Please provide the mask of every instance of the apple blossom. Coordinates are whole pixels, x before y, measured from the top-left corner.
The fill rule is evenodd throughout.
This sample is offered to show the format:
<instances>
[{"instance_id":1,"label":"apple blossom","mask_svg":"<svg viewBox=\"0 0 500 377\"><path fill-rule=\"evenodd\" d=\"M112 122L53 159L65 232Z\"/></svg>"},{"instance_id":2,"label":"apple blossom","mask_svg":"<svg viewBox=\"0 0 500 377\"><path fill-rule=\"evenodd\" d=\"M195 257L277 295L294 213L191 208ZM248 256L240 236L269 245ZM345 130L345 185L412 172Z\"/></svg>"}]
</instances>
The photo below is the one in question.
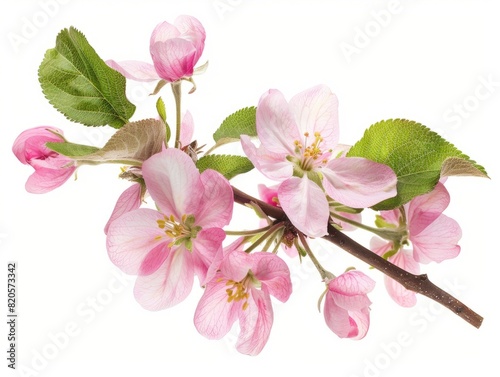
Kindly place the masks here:
<instances>
[{"instance_id":1,"label":"apple blossom","mask_svg":"<svg viewBox=\"0 0 500 377\"><path fill-rule=\"evenodd\" d=\"M210 339L219 339L228 333L234 323L238 320L240 325L240 331L236 345L236 349L243 354L255 355L261 352L268 340L273 322L273 312L270 294L282 302L287 301L292 291L289 269L285 262L273 253L259 252L248 254L233 244L225 254L214 277L208 282L195 312L194 322L197 329L202 335Z\"/></svg>"},{"instance_id":2,"label":"apple blossom","mask_svg":"<svg viewBox=\"0 0 500 377\"><path fill-rule=\"evenodd\" d=\"M350 270L335 278L326 280L327 290L324 299L324 316L327 326L337 335L341 338L361 339L365 336L368 330L370 321L369 311L371 302L366 295L374 289L375 283L372 279L360 271L354 270Z\"/></svg>"},{"instance_id":3,"label":"apple blossom","mask_svg":"<svg viewBox=\"0 0 500 377\"><path fill-rule=\"evenodd\" d=\"M381 212L382 225L401 233L401 239L394 241L384 242L376 238L371 241L371 250L382 256L387 257L389 261L412 273L419 273L419 263L439 262L456 257L460 252L460 246L457 244L461 237L461 229L457 222L441 213L448 207L450 200L450 196L443 183L439 182L431 192L414 198L401 209ZM393 279L386 277L386 286L391 297L399 304L403 306L413 306L416 302L415 293L409 292ZM411 242L412 250L403 250L403 246Z\"/></svg>"},{"instance_id":4,"label":"apple blossom","mask_svg":"<svg viewBox=\"0 0 500 377\"><path fill-rule=\"evenodd\" d=\"M327 195L336 201L354 208L365 208L396 195L396 176L388 166L362 158L336 157L331 154L338 143L338 102L336 97L325 85L319 85L296 95L287 103L282 93L277 90L270 90L262 96L257 107L256 120L257 132L261 145L257 148L246 134L241 136L241 141L244 152L256 167L268 178L279 181L278 196L280 204L293 224L301 231L311 237L319 237L327 234L327 225L330 213Z\"/></svg>"},{"instance_id":5,"label":"apple blossom","mask_svg":"<svg viewBox=\"0 0 500 377\"><path fill-rule=\"evenodd\" d=\"M31 193L46 193L60 186L67 181L76 169L76 165L73 160L50 149L46 145L47 141L56 143L64 141L63 135L63 131L57 128L48 126L40 126L23 131L14 142L12 150L21 163L29 165L34 168L34 172L28 179L25 186L26 190Z\"/></svg>"},{"instance_id":6,"label":"apple blossom","mask_svg":"<svg viewBox=\"0 0 500 377\"><path fill-rule=\"evenodd\" d=\"M142 164L142 174L148 190L158 209L140 208L123 214L110 224L107 236L107 249L111 261L128 274L138 275L134 290L135 297L142 306L150 310L158 310L170 307L185 299L192 287L194 275L197 275L200 281L204 280L209 266L220 248L225 237L225 233L221 228L228 223L232 215L233 199L232 189L226 179L213 170L207 170L200 174L190 157L178 149L170 148L154 155Z\"/></svg>"},{"instance_id":7,"label":"apple blossom","mask_svg":"<svg viewBox=\"0 0 500 377\"><path fill-rule=\"evenodd\" d=\"M106 64L123 74L127 78L138 81L147 81L164 80L167 82L174 82L184 78L188 78L192 76L194 72L194 67L198 61L204 49L205 38L206 36L204 28L200 22L194 17L185 15L177 17L173 24L167 22L163 22L157 25L152 34L150 40L150 53L152 58L153 64L145 62L135 61L129 60L118 63L113 60L108 60Z\"/></svg>"}]
</instances>

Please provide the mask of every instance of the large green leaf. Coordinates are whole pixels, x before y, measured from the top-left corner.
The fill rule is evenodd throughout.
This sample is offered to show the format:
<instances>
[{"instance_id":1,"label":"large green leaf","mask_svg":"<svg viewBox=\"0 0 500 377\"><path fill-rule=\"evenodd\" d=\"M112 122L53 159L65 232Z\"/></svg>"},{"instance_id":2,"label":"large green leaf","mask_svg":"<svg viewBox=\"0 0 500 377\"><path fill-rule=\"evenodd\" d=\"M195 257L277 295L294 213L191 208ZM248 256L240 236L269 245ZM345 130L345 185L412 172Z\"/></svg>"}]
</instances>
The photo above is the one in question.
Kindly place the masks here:
<instances>
[{"instance_id":1,"label":"large green leaf","mask_svg":"<svg viewBox=\"0 0 500 377\"><path fill-rule=\"evenodd\" d=\"M487 177L485 169L460 151L456 147L428 128L416 122L403 119L395 119L378 122L367 129L362 138L349 150L347 157L363 157L387 165L393 169L398 178L397 189L397 196L386 200L372 207L377 210L386 210L395 208L409 201L416 196L424 194L432 190L442 176L463 175Z\"/></svg>"},{"instance_id":2,"label":"large green leaf","mask_svg":"<svg viewBox=\"0 0 500 377\"><path fill-rule=\"evenodd\" d=\"M212 169L217 171L222 174L225 178L229 180L238 174L242 174L247 172L253 169L253 165L250 160L245 157L232 155L207 155L202 157L198 160L196 164L201 173L202 172L207 169Z\"/></svg>"},{"instance_id":3,"label":"large green leaf","mask_svg":"<svg viewBox=\"0 0 500 377\"><path fill-rule=\"evenodd\" d=\"M108 66L98 55L88 42L83 34L75 28L71 27L62 31L57 35L55 48L47 50L39 69L39 79L43 92L50 103L70 120L89 126L96 126L109 125L118 129L128 121L135 111L135 106L126 99L125 90L126 82L125 77Z\"/></svg>"}]
</instances>

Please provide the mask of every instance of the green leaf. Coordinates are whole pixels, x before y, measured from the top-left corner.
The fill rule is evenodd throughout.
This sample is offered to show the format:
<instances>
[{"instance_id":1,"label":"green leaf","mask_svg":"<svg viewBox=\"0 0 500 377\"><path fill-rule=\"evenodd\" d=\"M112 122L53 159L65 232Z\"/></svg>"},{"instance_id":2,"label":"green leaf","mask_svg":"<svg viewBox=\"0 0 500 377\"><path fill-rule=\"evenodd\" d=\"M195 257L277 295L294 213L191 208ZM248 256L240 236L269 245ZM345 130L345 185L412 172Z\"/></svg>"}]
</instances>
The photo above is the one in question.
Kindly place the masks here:
<instances>
[{"instance_id":1,"label":"green leaf","mask_svg":"<svg viewBox=\"0 0 500 377\"><path fill-rule=\"evenodd\" d=\"M196 164L201 173L202 172L207 169L212 169L217 171L223 175L226 179L230 180L236 175L245 173L253 169L253 165L250 160L245 157L232 155L207 155L202 157L198 160Z\"/></svg>"},{"instance_id":2,"label":"green leaf","mask_svg":"<svg viewBox=\"0 0 500 377\"><path fill-rule=\"evenodd\" d=\"M256 107L247 107L242 109L241 109L230 115L223 121L221 125L213 135L214 141L218 142L221 139L230 139L239 140L241 135L257 136L256 125Z\"/></svg>"},{"instance_id":3,"label":"green leaf","mask_svg":"<svg viewBox=\"0 0 500 377\"><path fill-rule=\"evenodd\" d=\"M374 206L375 210L386 210L395 208L406 203L415 197L431 191L442 176L461 175L488 177L485 169L460 151L456 147L428 128L413 121L402 119L395 119L378 122L365 131L363 137L349 150L347 157L363 157L387 165L393 169L398 178L397 189L397 196L386 200Z\"/></svg>"},{"instance_id":4,"label":"green leaf","mask_svg":"<svg viewBox=\"0 0 500 377\"><path fill-rule=\"evenodd\" d=\"M156 103L156 108L160 117L163 121L165 125L166 129L166 141L167 143L170 139L171 135L171 131L169 126L167 122L167 117L165 104L162 98L160 97L159 97Z\"/></svg>"},{"instance_id":5,"label":"green leaf","mask_svg":"<svg viewBox=\"0 0 500 377\"><path fill-rule=\"evenodd\" d=\"M161 120L155 119L147 119L139 121L128 123L116 132L108 141L103 148L98 148L80 145L67 142L55 143L47 143L47 146L57 152L74 159L80 164L120 163L130 165L141 165L144 160L161 151L165 138L165 125Z\"/></svg>"},{"instance_id":6,"label":"green leaf","mask_svg":"<svg viewBox=\"0 0 500 377\"><path fill-rule=\"evenodd\" d=\"M99 150L97 147L67 142L49 142L45 145L52 150L62 155L73 158L77 158L83 156L91 154Z\"/></svg>"},{"instance_id":7,"label":"green leaf","mask_svg":"<svg viewBox=\"0 0 500 377\"><path fill-rule=\"evenodd\" d=\"M72 27L60 32L56 39L56 44L55 48L47 50L38 72L43 93L53 106L71 120L89 126L98 126L109 125L118 129L129 120L135 111L135 106L127 100L125 93L126 81L124 76L108 66L97 54L80 31Z\"/></svg>"}]
</instances>

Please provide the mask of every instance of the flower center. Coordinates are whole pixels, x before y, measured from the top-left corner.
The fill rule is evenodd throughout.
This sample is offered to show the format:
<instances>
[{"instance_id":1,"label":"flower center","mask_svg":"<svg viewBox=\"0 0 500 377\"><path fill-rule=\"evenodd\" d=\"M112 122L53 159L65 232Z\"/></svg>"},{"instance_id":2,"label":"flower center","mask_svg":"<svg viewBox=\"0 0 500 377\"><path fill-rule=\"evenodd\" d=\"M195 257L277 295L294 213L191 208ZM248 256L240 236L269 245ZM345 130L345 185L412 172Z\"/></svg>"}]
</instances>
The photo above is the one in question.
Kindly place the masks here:
<instances>
[{"instance_id":1,"label":"flower center","mask_svg":"<svg viewBox=\"0 0 500 377\"><path fill-rule=\"evenodd\" d=\"M203 228L194 225L195 221L195 217L192 215L188 215L184 214L179 222L175 219L174 215L166 216L162 219L157 220L158 227L163 230L166 236L172 240L169 245L169 247L184 244L188 250L192 251L192 239L196 238L197 234ZM161 236L156 237L160 238Z\"/></svg>"},{"instance_id":2,"label":"flower center","mask_svg":"<svg viewBox=\"0 0 500 377\"><path fill-rule=\"evenodd\" d=\"M225 284L229 287L225 290L228 296L227 303L233 302L244 301L242 306L242 310L246 310L248 307L248 299L250 295L248 291L251 285L260 288L261 284L259 280L254 276L250 269L245 278L238 282L230 279Z\"/></svg>"},{"instance_id":3,"label":"flower center","mask_svg":"<svg viewBox=\"0 0 500 377\"><path fill-rule=\"evenodd\" d=\"M297 140L294 141L295 151L300 160L299 164L300 168L304 171L310 171L315 168L323 166L327 163L329 158L332 151L330 148L326 153L322 151L321 145L324 140L319 132L314 132L314 138L311 144L308 145L310 135L307 131L304 135L304 145L301 141Z\"/></svg>"}]
</instances>

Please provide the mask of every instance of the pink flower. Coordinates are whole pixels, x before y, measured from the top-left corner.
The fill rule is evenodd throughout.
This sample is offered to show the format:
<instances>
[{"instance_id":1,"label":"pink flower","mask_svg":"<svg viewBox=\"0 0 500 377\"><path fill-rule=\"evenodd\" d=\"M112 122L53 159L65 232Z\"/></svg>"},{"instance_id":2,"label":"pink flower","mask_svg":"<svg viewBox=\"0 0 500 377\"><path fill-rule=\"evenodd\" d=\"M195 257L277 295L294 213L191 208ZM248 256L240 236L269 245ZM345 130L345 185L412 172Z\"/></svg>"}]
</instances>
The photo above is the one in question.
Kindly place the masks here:
<instances>
[{"instance_id":1,"label":"pink flower","mask_svg":"<svg viewBox=\"0 0 500 377\"><path fill-rule=\"evenodd\" d=\"M371 302L367 296L368 293L372 291L375 285L374 281L363 273L355 270L350 270L335 278L327 281L327 291L324 298L325 302L324 307L324 317L327 325L335 334L341 338L362 339L368 331L370 319L369 314Z\"/></svg>"},{"instance_id":2,"label":"pink flower","mask_svg":"<svg viewBox=\"0 0 500 377\"><path fill-rule=\"evenodd\" d=\"M108 65L121 73L127 78L138 81L147 81L164 80L167 82L174 82L183 78L187 78L192 76L194 72L194 67L198 61L204 49L205 38L206 34L202 25L196 18L189 16L178 16L173 25L167 22L163 22L157 25L151 36L150 43L150 53L154 64L137 61L125 61L118 63L113 60L106 61Z\"/></svg>"},{"instance_id":3,"label":"pink flower","mask_svg":"<svg viewBox=\"0 0 500 377\"><path fill-rule=\"evenodd\" d=\"M388 166L361 158L336 157L331 154L338 142L338 130L337 97L325 86L316 86L295 96L287 103L282 94L276 90L270 90L262 96L257 107L256 122L258 136L261 143L259 148L255 147L248 136L242 134L241 139L244 152L252 162L266 177L280 182L278 193L279 202L293 224L301 231L311 237L319 237L326 234L330 211L326 194L336 201L353 208L365 208L396 195L396 176Z\"/></svg>"},{"instance_id":4,"label":"pink flower","mask_svg":"<svg viewBox=\"0 0 500 377\"><path fill-rule=\"evenodd\" d=\"M71 175L75 172L76 168L75 162L71 159L56 152L46 147L46 142L63 142L63 132L59 129L48 126L42 126L26 130L19 135L14 142L13 147L13 152L20 162L27 164L33 167L35 171L28 179L25 186L27 191L31 193L46 193L60 186L68 180Z\"/></svg>"},{"instance_id":5,"label":"pink flower","mask_svg":"<svg viewBox=\"0 0 500 377\"><path fill-rule=\"evenodd\" d=\"M239 321L240 331L236 345L236 349L243 354L255 355L261 352L268 340L273 322L273 312L270 294L282 302L287 302L292 290L289 269L284 261L274 254L265 252L247 254L234 245L227 250L215 276L207 283L205 291L196 309L194 321L197 330L204 336L210 339L220 339L229 332L235 321Z\"/></svg>"},{"instance_id":6,"label":"pink flower","mask_svg":"<svg viewBox=\"0 0 500 377\"><path fill-rule=\"evenodd\" d=\"M107 249L111 261L128 274L138 275L134 290L137 301L145 308L151 310L159 310L173 306L185 299L192 289L194 275L198 276L200 281L204 281L209 266L222 245L225 233L221 228L229 223L232 215L233 195L231 187L225 178L213 170L207 170L200 174L190 157L178 149L171 148L154 155L142 164L142 174L148 190L158 209L140 208L123 214L110 224L107 236Z\"/></svg>"},{"instance_id":7,"label":"pink flower","mask_svg":"<svg viewBox=\"0 0 500 377\"><path fill-rule=\"evenodd\" d=\"M460 246L457 244L461 237L461 229L457 222L441 213L448 207L450 200L450 196L444 185L439 182L432 192L414 198L404 206L403 213L398 209L390 211L382 211L381 216L388 226L401 232L401 239L397 242L392 241L385 243L378 239L372 239L371 244L371 250L384 257L388 252L392 255L387 259L410 273L418 274L420 270L418 263L440 262L456 257L460 252ZM398 283L386 277L386 286L391 297L399 304L403 306L413 306L416 302L416 296L413 292L409 292ZM403 250L402 246L411 242L412 250ZM406 218L406 223L400 219Z\"/></svg>"}]
</instances>

